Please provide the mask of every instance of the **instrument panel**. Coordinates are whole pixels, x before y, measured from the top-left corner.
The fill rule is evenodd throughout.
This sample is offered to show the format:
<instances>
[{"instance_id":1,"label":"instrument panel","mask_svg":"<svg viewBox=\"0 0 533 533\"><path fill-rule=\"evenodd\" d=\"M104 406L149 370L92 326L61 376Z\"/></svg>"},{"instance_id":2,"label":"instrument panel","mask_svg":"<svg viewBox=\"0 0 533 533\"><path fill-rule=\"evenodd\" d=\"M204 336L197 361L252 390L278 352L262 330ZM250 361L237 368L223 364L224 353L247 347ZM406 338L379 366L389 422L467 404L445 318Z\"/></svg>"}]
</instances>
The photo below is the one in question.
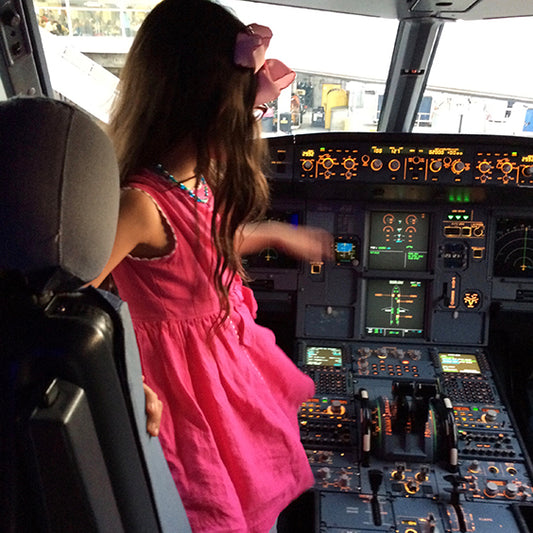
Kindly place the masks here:
<instances>
[{"instance_id":1,"label":"instrument panel","mask_svg":"<svg viewBox=\"0 0 533 533\"><path fill-rule=\"evenodd\" d=\"M417 139L398 135L380 134L374 138L360 134L354 144L353 134L334 134L327 138L310 135L298 137L298 143L292 156L292 176L300 180L367 181L378 183L435 183L459 185L481 185L529 187L533 185L533 148L526 140L520 145L515 139L484 136L470 136L466 143L463 136L425 135ZM281 165L285 161L282 154Z\"/></svg>"},{"instance_id":2,"label":"instrument panel","mask_svg":"<svg viewBox=\"0 0 533 533\"><path fill-rule=\"evenodd\" d=\"M289 263L278 250L267 250L245 261L264 320L283 339L291 338L283 348L315 382L316 394L302 405L299 417L301 439L315 475L315 487L286 513L290 532L341 533L391 531L407 533L496 531L525 532L532 526L533 478L527 447L495 369L510 354L493 348L491 321L495 305L522 312L533 311L533 144L529 139L405 134L317 134L269 139L273 196L271 218L326 228L334 237L334 261ZM268 317L283 317L281 328Z\"/></svg>"}]
</instances>

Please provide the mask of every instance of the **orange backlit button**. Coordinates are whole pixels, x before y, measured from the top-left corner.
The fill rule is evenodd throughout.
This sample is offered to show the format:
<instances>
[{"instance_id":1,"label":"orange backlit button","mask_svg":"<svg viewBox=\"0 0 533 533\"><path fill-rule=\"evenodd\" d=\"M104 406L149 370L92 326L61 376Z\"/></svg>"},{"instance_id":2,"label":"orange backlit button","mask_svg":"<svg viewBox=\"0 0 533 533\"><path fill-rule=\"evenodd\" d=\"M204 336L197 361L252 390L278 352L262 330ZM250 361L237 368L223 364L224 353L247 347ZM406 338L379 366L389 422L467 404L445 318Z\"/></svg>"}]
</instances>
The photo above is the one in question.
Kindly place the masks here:
<instances>
[{"instance_id":1,"label":"orange backlit button","mask_svg":"<svg viewBox=\"0 0 533 533\"><path fill-rule=\"evenodd\" d=\"M481 292L474 290L470 291L466 291L463 295L463 303L467 309L475 309L480 306L482 298L481 297Z\"/></svg>"}]
</instances>

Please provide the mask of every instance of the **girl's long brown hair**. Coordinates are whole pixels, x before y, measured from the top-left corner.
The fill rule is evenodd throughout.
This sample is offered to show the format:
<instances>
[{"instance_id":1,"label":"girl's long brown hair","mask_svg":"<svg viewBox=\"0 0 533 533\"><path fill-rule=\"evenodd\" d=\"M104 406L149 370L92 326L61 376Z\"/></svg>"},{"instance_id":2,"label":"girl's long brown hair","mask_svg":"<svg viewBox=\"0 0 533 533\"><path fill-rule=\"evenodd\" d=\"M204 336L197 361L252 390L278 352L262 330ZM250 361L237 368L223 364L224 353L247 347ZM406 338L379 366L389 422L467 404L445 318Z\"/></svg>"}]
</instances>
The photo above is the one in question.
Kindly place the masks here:
<instances>
[{"instance_id":1,"label":"girl's long brown hair","mask_svg":"<svg viewBox=\"0 0 533 533\"><path fill-rule=\"evenodd\" d=\"M123 184L135 172L144 167L151 167L182 146L192 146L197 156L197 176L203 175L213 191L215 200L211 229L217 257L214 281L224 317L229 313L228 288L236 272L242 274L241 260L234 248L234 236L239 226L260 216L266 207L269 199L268 187L262 168L265 152L253 111L256 88L256 80L252 70L234 65L233 58L236 35L246 27L222 6L208 0L163 0L148 15L135 38L123 69L109 124L109 132L116 148ZM223 278L228 271L231 276Z\"/></svg>"}]
</instances>

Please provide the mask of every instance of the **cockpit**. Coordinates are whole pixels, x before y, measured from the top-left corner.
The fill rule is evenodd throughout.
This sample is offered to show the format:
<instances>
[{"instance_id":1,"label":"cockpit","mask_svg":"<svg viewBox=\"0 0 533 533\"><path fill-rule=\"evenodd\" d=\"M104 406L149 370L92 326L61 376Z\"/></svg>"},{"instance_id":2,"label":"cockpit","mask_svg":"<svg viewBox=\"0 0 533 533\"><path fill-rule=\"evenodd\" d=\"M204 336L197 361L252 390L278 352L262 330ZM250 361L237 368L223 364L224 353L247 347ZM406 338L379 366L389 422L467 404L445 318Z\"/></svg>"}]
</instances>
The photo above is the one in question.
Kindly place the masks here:
<instances>
[{"instance_id":1,"label":"cockpit","mask_svg":"<svg viewBox=\"0 0 533 533\"><path fill-rule=\"evenodd\" d=\"M316 483L287 509L277 528L284 533L339 533L393 531L403 533L490 532L528 533L533 527L533 374L531 320L533 316L533 80L526 58L533 21L533 7L528 2L487 0L331 1L298 0L274 1L223 0L242 20L270 25L275 35L269 51L296 70L296 80L269 107L260 124L269 149L267 165L272 199L266 219L323 228L334 236L334 255L332 261L297 261L271 246L242 260L258 305L258 322L274 331L279 347L315 382L315 395L302 404L297 418L301 437ZM0 7L3 59L0 65L0 101L18 96L55 98L85 111L101 126L105 124L123 60L140 22L153 5L143 1L125 4L9 0ZM156 482L152 476L145 491L151 493ZM160 532L170 523L155 519ZM69 298L57 304L74 306ZM158 517L159 503L150 510Z\"/></svg>"}]
</instances>

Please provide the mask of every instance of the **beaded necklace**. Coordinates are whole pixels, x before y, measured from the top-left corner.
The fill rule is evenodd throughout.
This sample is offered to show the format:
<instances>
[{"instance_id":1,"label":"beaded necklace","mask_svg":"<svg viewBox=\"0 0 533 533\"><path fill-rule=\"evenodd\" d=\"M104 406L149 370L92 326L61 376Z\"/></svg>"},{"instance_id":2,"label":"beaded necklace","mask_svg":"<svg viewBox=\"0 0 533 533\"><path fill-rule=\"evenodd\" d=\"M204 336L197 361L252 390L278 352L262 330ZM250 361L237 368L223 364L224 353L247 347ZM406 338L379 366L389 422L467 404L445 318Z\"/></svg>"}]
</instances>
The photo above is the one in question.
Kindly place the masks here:
<instances>
[{"instance_id":1,"label":"beaded necklace","mask_svg":"<svg viewBox=\"0 0 533 533\"><path fill-rule=\"evenodd\" d=\"M200 176L200 183L203 187L203 197L198 196L196 192L186 187L182 182L192 178L188 178L182 181L178 181L175 177L164 168L162 164L155 165L155 169L157 173L161 175L178 186L182 191L187 192L190 197L197 202L202 203L207 203L209 199L209 189L205 180L203 176Z\"/></svg>"}]
</instances>

